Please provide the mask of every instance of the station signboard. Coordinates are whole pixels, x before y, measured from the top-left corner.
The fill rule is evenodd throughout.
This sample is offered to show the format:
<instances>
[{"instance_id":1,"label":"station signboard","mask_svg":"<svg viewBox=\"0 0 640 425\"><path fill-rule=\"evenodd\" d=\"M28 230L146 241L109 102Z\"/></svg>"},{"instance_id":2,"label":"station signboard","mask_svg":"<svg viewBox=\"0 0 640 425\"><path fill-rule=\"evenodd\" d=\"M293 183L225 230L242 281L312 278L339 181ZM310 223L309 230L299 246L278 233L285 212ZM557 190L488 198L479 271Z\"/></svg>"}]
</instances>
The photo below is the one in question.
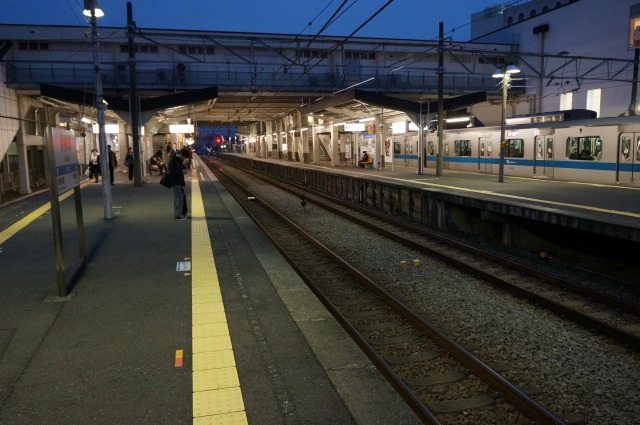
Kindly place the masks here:
<instances>
[{"instance_id":1,"label":"station signboard","mask_svg":"<svg viewBox=\"0 0 640 425\"><path fill-rule=\"evenodd\" d=\"M78 173L78 162L76 140L73 131L59 128L53 128L52 130L55 164L56 174L56 181L59 195L79 185L80 177Z\"/></svg>"}]
</instances>

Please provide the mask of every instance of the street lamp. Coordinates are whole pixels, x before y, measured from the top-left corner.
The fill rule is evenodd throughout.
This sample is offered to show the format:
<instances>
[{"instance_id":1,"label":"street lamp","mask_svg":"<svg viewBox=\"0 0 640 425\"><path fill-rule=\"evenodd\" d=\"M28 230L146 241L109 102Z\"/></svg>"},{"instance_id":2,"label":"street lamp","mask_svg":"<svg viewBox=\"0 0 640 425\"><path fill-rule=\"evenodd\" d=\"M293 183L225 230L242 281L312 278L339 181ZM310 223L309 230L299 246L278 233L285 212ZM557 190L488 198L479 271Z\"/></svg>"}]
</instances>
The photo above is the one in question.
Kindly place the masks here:
<instances>
[{"instance_id":1,"label":"street lamp","mask_svg":"<svg viewBox=\"0 0 640 425\"><path fill-rule=\"evenodd\" d=\"M104 12L99 7L97 0L84 0L84 9L83 14L89 18L91 27L91 36L93 48L93 54L95 77L95 105L97 113L97 119L99 130L99 135L100 167L102 178L103 200L104 218L109 219L113 218L112 207L112 200L110 182L109 161L104 124L104 113L105 105L103 97L102 79L101 75L99 51L98 37L96 25L96 18L104 16Z\"/></svg>"},{"instance_id":2,"label":"street lamp","mask_svg":"<svg viewBox=\"0 0 640 425\"><path fill-rule=\"evenodd\" d=\"M494 78L498 78L502 79L502 104L501 127L499 158L499 166L498 181L503 183L504 169L504 160L506 145L505 135L506 117L507 95L507 91L511 81L511 75L519 73L520 71L515 65L509 65L504 69L500 68L491 76Z\"/></svg>"}]
</instances>

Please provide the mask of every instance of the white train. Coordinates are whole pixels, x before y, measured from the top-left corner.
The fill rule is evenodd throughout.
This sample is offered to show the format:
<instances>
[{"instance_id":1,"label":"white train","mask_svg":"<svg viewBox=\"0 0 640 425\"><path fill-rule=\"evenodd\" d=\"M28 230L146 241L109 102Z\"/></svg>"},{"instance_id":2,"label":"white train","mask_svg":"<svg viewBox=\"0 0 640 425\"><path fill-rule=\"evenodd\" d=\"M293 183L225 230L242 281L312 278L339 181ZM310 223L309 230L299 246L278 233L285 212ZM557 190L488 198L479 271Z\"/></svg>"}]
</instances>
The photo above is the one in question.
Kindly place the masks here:
<instances>
[{"instance_id":1,"label":"white train","mask_svg":"<svg viewBox=\"0 0 640 425\"><path fill-rule=\"evenodd\" d=\"M583 118L593 112L580 110L516 117L508 119L505 134L504 176L535 177L569 181L640 186L640 117ZM443 169L498 174L501 127L480 127L444 130ZM393 136L394 148L394 164L418 165L418 137L414 135ZM427 168L435 168L438 142L436 133L430 133L425 144Z\"/></svg>"}]
</instances>

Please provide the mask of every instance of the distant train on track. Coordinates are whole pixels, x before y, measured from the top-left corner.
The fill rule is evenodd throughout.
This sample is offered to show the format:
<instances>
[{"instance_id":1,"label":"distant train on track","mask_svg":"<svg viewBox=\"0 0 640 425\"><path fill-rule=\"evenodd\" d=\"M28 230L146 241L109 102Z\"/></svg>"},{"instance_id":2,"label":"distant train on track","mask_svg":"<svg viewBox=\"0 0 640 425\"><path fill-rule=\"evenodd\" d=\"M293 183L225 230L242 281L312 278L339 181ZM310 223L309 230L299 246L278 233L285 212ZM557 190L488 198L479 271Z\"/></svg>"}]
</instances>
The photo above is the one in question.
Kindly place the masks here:
<instances>
[{"instance_id":1,"label":"distant train on track","mask_svg":"<svg viewBox=\"0 0 640 425\"><path fill-rule=\"evenodd\" d=\"M508 119L505 133L504 176L535 177L569 181L640 186L640 117L631 116L608 118L593 118L595 112L583 110L575 110L515 117ZM450 170L498 174L501 128L497 126L444 130L443 169ZM393 135L394 164L417 165L418 153L417 134L400 136ZM425 143L426 157L426 167L436 168L437 134L430 133Z\"/></svg>"}]
</instances>

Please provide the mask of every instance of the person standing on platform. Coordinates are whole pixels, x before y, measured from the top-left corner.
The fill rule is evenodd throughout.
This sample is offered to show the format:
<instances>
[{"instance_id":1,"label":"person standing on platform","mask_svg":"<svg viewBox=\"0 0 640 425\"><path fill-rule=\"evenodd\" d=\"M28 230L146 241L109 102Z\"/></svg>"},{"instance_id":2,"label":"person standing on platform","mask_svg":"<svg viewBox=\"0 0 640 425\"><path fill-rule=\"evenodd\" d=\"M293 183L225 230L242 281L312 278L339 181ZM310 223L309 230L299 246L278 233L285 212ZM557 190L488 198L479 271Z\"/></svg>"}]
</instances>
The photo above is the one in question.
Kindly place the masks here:
<instances>
[{"instance_id":1,"label":"person standing on platform","mask_svg":"<svg viewBox=\"0 0 640 425\"><path fill-rule=\"evenodd\" d=\"M181 159L174 148L173 150L170 145L167 145L167 151L170 157L167 169L171 183L174 199L174 219L179 220L188 220L186 213L185 197L184 192L185 181L182 166Z\"/></svg>"},{"instance_id":2,"label":"person standing on platform","mask_svg":"<svg viewBox=\"0 0 640 425\"><path fill-rule=\"evenodd\" d=\"M118 164L117 158L115 152L112 151L111 146L112 145L108 145L108 161L110 176L110 181L111 185L114 185L114 171Z\"/></svg>"},{"instance_id":3,"label":"person standing on platform","mask_svg":"<svg viewBox=\"0 0 640 425\"><path fill-rule=\"evenodd\" d=\"M185 143L181 149L180 150L180 154L182 157L183 164L184 168L189 169L191 169L192 159L192 155L190 147Z\"/></svg>"},{"instance_id":4,"label":"person standing on platform","mask_svg":"<svg viewBox=\"0 0 640 425\"><path fill-rule=\"evenodd\" d=\"M89 172L90 170L89 178L95 178L95 182L98 183L98 177L100 173L100 157L98 153L97 149L93 148L91 151L89 163Z\"/></svg>"},{"instance_id":5,"label":"person standing on platform","mask_svg":"<svg viewBox=\"0 0 640 425\"><path fill-rule=\"evenodd\" d=\"M129 147L126 154L124 162L124 164L128 169L128 177L130 181L133 180L134 159L133 155L133 151L132 147Z\"/></svg>"}]
</instances>

